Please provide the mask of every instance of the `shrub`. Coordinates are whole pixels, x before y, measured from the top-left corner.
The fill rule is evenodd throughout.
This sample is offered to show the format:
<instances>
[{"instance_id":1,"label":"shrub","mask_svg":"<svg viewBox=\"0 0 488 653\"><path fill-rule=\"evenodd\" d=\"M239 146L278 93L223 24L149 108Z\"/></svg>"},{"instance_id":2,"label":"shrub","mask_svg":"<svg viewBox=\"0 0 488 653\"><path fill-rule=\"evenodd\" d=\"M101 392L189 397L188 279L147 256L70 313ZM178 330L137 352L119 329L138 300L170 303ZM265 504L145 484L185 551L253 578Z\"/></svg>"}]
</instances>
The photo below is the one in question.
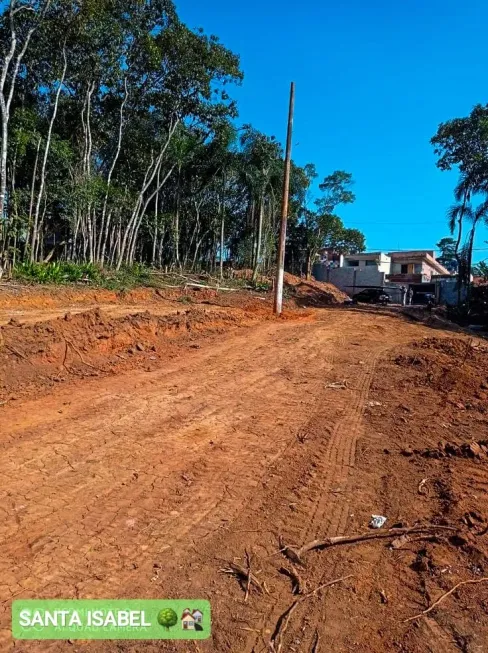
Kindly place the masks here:
<instances>
[{"instance_id":1,"label":"shrub","mask_svg":"<svg viewBox=\"0 0 488 653\"><path fill-rule=\"evenodd\" d=\"M79 264L67 262L38 263L24 262L16 265L12 274L16 278L36 283L50 283L57 284L78 282L87 280L93 282L99 281L100 277L100 271L98 267L89 263Z\"/></svg>"}]
</instances>

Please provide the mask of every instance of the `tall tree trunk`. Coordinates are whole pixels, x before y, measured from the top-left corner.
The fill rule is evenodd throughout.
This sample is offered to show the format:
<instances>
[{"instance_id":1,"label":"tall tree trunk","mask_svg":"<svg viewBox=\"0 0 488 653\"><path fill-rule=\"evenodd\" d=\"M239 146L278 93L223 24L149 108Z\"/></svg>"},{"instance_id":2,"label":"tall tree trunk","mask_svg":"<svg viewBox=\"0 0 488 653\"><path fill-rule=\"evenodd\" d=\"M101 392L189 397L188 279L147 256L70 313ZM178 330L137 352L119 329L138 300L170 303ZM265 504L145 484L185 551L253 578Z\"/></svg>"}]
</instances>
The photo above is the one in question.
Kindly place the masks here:
<instances>
[{"instance_id":1,"label":"tall tree trunk","mask_svg":"<svg viewBox=\"0 0 488 653\"><path fill-rule=\"evenodd\" d=\"M165 233L166 229L165 228L165 224L163 221L162 228L160 231L160 239L158 249L158 267L162 269L163 252Z\"/></svg>"},{"instance_id":2,"label":"tall tree trunk","mask_svg":"<svg viewBox=\"0 0 488 653\"><path fill-rule=\"evenodd\" d=\"M138 234L142 223L143 218L146 212L147 208L150 203L160 191L167 181L171 175L173 171L175 166L173 166L159 183L153 193L148 196L142 209L139 214L134 230L132 237L131 243L129 249L129 261L131 265L134 260L134 256L135 250L137 243Z\"/></svg>"},{"instance_id":3,"label":"tall tree trunk","mask_svg":"<svg viewBox=\"0 0 488 653\"><path fill-rule=\"evenodd\" d=\"M8 128L10 116L10 110L20 66L32 36L50 5L51 0L46 0L38 14L38 19L28 31L23 45L15 57L18 43L15 25L15 14L22 10L22 6L16 7L16 0L10 0L9 9L10 47L3 61L0 73L0 111L1 131L0 160L0 220L3 220L6 206L7 178ZM9 78L10 87L7 93L6 86L7 75ZM13 61L13 67L10 73L10 66Z\"/></svg>"},{"instance_id":4,"label":"tall tree trunk","mask_svg":"<svg viewBox=\"0 0 488 653\"><path fill-rule=\"evenodd\" d=\"M62 87L63 87L67 68L67 60L65 47L63 47L63 62L64 60L62 75L56 92L52 115L49 125L42 165L40 183L34 216L34 220L31 244L31 262L35 261L35 251L37 250L38 228L40 207L44 192L47 163L51 142L53 126L57 115L59 99Z\"/></svg>"},{"instance_id":5,"label":"tall tree trunk","mask_svg":"<svg viewBox=\"0 0 488 653\"><path fill-rule=\"evenodd\" d=\"M178 165L178 175L176 193L176 203L174 221L173 231L174 249L174 262L181 270L180 257L179 245L180 243L180 227L179 223L180 203L180 196L181 188L180 190L181 174L181 162Z\"/></svg>"},{"instance_id":6,"label":"tall tree trunk","mask_svg":"<svg viewBox=\"0 0 488 653\"><path fill-rule=\"evenodd\" d=\"M224 252L224 240L225 218L225 214L223 210L221 215L220 234L220 278L222 281L223 277Z\"/></svg>"},{"instance_id":7,"label":"tall tree trunk","mask_svg":"<svg viewBox=\"0 0 488 653\"><path fill-rule=\"evenodd\" d=\"M200 211L203 200L193 202L194 203L196 215L195 213L196 220L195 218L195 225L190 241L188 248L185 252L184 262L183 265L186 270L186 266L187 268L188 257L192 247L195 239L198 235L200 228Z\"/></svg>"},{"instance_id":8,"label":"tall tree trunk","mask_svg":"<svg viewBox=\"0 0 488 653\"><path fill-rule=\"evenodd\" d=\"M457 292L457 300L458 308L460 308L462 303L462 298L461 269L462 265L461 261L461 257L459 253L459 249L462 237L463 229L463 219L468 199L469 191L465 190L461 209L459 213L458 220L458 235L455 247L455 252L454 252L458 267Z\"/></svg>"},{"instance_id":9,"label":"tall tree trunk","mask_svg":"<svg viewBox=\"0 0 488 653\"><path fill-rule=\"evenodd\" d=\"M306 276L307 280L310 280L312 275L312 253L310 249L307 250L306 267Z\"/></svg>"},{"instance_id":10,"label":"tall tree trunk","mask_svg":"<svg viewBox=\"0 0 488 653\"><path fill-rule=\"evenodd\" d=\"M257 233L256 254L252 279L255 283L257 280L259 271L261 255L261 246L263 225L264 211L264 198L261 194L259 206L258 223Z\"/></svg>"},{"instance_id":11,"label":"tall tree trunk","mask_svg":"<svg viewBox=\"0 0 488 653\"><path fill-rule=\"evenodd\" d=\"M223 263L224 255L225 215L225 199L226 177L226 171L224 166L222 182L222 194L221 199L219 203L220 214L220 266L220 279L223 280Z\"/></svg>"},{"instance_id":12,"label":"tall tree trunk","mask_svg":"<svg viewBox=\"0 0 488 653\"><path fill-rule=\"evenodd\" d=\"M123 235L120 254L117 263L117 269L120 269L126 255L127 245L134 241L135 232L145 194L151 185L161 164L165 153L170 143L172 137L179 121L177 119L170 127L167 138L160 151L156 160L151 156L151 162L146 170L142 187L138 195L131 217ZM166 181L169 175L163 180ZM129 246L128 254L131 251ZM147 207L147 201L144 207Z\"/></svg>"},{"instance_id":13,"label":"tall tree trunk","mask_svg":"<svg viewBox=\"0 0 488 653\"><path fill-rule=\"evenodd\" d=\"M39 136L37 144L36 153L33 170L31 185L28 220L26 243L31 241L31 237L32 221L34 204L35 188L39 155L42 138L43 137Z\"/></svg>"},{"instance_id":14,"label":"tall tree trunk","mask_svg":"<svg viewBox=\"0 0 488 653\"><path fill-rule=\"evenodd\" d=\"M205 231L201 238L197 240L194 254L192 264L192 271L196 270L195 269L197 259L199 250L202 242L205 237L208 233L208 229L207 231Z\"/></svg>"},{"instance_id":15,"label":"tall tree trunk","mask_svg":"<svg viewBox=\"0 0 488 653\"><path fill-rule=\"evenodd\" d=\"M156 258L156 249L158 234L158 223L159 215L158 217L159 201L159 190L155 196L154 222L154 232L153 237L152 250L151 265L155 268ZM157 177L157 185L159 188L160 180L160 170L158 170Z\"/></svg>"},{"instance_id":16,"label":"tall tree trunk","mask_svg":"<svg viewBox=\"0 0 488 653\"><path fill-rule=\"evenodd\" d=\"M124 77L124 97L120 109L118 137L116 151L110 168L107 177L107 182L106 189L102 211L101 220L100 236L98 241L96 257L102 267L104 263L103 257L101 257L102 243L102 237L105 244L106 240L106 236L105 223L108 199L112 176L121 151L123 131L124 121L124 110L128 97L127 79Z\"/></svg>"}]
</instances>

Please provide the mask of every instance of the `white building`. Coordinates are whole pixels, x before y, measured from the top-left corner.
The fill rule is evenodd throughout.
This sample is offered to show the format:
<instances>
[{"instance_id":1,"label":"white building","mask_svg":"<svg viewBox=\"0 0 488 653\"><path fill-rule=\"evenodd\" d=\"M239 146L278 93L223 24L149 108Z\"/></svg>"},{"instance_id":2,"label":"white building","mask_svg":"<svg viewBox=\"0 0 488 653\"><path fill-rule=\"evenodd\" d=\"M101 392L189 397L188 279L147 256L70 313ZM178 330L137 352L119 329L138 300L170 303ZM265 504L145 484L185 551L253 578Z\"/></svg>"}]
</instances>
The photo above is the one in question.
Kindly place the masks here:
<instances>
[{"instance_id":1,"label":"white building","mask_svg":"<svg viewBox=\"0 0 488 653\"><path fill-rule=\"evenodd\" d=\"M382 252L371 252L373 253L351 254L342 256L342 259L340 267L355 267L360 269L368 267L374 268L378 271L386 274L390 274L391 259L388 255Z\"/></svg>"}]
</instances>

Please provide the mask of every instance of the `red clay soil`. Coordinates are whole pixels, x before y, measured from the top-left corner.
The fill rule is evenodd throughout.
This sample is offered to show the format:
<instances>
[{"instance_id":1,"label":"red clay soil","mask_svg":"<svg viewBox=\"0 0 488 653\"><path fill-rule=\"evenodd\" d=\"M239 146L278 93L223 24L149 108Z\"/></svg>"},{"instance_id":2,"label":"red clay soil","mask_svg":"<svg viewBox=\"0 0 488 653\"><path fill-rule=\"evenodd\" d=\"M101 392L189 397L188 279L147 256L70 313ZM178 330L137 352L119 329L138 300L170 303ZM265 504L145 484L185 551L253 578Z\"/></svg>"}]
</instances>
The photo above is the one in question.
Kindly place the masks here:
<instances>
[{"instance_id":1,"label":"red clay soil","mask_svg":"<svg viewBox=\"0 0 488 653\"><path fill-rule=\"evenodd\" d=\"M291 297L294 297L299 305L303 305L307 303L312 306L324 306L332 304L341 304L350 298L331 283L321 282L312 279L306 280L285 272L284 279L285 286L291 291Z\"/></svg>"},{"instance_id":2,"label":"red clay soil","mask_svg":"<svg viewBox=\"0 0 488 653\"><path fill-rule=\"evenodd\" d=\"M267 277L258 278L269 285L270 290L253 292L245 289L218 290L207 286L215 285L204 278L198 281L203 286L197 287L189 285L177 287L165 286L163 279L159 288L140 287L129 290L117 291L79 285L61 286L26 285L7 283L0 284L0 324L6 324L12 316L20 320L32 322L38 319L48 319L64 315L68 311L75 313L91 308L102 308L113 314L119 314L127 308L135 311L151 309L159 314L169 313L173 302L183 302L190 304L214 304L220 306L247 308L263 302L271 305L273 300L272 279ZM308 282L289 274L285 274L286 305L293 307L314 306L342 303L348 297L332 285L313 281ZM252 270L235 271L235 278L246 279L252 277Z\"/></svg>"},{"instance_id":3,"label":"red clay soil","mask_svg":"<svg viewBox=\"0 0 488 653\"><path fill-rule=\"evenodd\" d=\"M177 310L168 315L156 316L147 311L115 318L97 308L76 314L66 313L64 317L26 325L13 317L8 324L0 327L0 401L16 401L20 397L67 381L72 377L91 377L117 373L135 368L156 369L167 359L171 359L179 355L180 350L190 347L198 348L197 338L217 336L232 328L248 326L262 320L273 319L270 308L256 302L248 302L247 309L231 309L212 306L206 308L199 306ZM311 312L287 310L280 319L309 319Z\"/></svg>"},{"instance_id":4,"label":"red clay soil","mask_svg":"<svg viewBox=\"0 0 488 653\"><path fill-rule=\"evenodd\" d=\"M321 651L375 653L394 651L413 653L488 650L488 581L461 586L426 615L411 620L460 582L488 577L488 353L485 341L370 311L324 309L291 313L288 320L271 320L267 304L252 316L241 309L195 309L170 318L141 315L114 320L95 313L32 327L11 326L3 330L5 341L27 359L10 352L0 365L24 366L59 365L64 354L63 341L69 340L67 366L89 374L76 349L86 361L105 362L120 352L128 360L157 353L157 366L121 368L89 379L69 374L41 397L20 397L1 406L0 477L2 557L0 561L0 650L11 650L10 601L16 597L113 598L205 597L212 602L212 639L194 644L182 642L16 642L18 651L179 651L264 653ZM317 538L366 533L372 513L387 516L386 527L449 526L398 541L376 539L304 553L302 566L292 563L282 550L285 545L299 547ZM246 600L246 583L223 571L233 562L246 567L248 558L257 581ZM315 592L320 586L340 577L341 581Z\"/></svg>"}]
</instances>

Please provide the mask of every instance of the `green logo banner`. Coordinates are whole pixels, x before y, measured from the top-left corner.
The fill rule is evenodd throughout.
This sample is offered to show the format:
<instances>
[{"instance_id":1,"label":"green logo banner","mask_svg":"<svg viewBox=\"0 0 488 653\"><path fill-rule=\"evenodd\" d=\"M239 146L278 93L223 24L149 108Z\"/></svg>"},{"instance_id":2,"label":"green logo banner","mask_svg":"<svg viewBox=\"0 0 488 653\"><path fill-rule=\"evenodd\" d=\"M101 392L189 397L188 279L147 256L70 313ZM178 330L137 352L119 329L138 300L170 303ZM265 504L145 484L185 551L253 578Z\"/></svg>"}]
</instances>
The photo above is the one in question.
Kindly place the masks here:
<instances>
[{"instance_id":1,"label":"green logo banner","mask_svg":"<svg viewBox=\"0 0 488 653\"><path fill-rule=\"evenodd\" d=\"M14 638L39 640L72 639L205 639L211 635L211 614L210 603L205 600L138 600L15 600L12 605L12 633Z\"/></svg>"}]
</instances>

